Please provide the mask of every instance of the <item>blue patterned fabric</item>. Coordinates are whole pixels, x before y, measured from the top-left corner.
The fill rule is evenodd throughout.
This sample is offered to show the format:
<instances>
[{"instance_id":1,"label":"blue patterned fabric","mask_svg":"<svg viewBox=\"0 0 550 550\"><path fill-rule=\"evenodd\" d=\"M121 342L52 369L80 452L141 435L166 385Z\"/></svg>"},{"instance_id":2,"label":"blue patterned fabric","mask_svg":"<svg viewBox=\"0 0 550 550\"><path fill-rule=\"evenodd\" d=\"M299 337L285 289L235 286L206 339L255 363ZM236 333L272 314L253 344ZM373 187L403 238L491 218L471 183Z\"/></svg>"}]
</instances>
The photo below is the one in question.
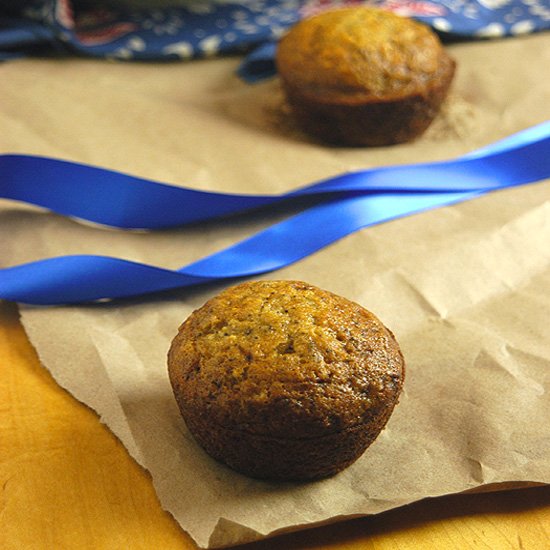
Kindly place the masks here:
<instances>
[{"instance_id":1,"label":"blue patterned fabric","mask_svg":"<svg viewBox=\"0 0 550 550\"><path fill-rule=\"evenodd\" d=\"M255 69L261 74L272 70L273 45L288 27L304 17L329 8L363 4L382 8L426 22L441 34L452 37L485 38L525 34L550 28L550 0L331 0L243 0L236 2L221 0L188 0L184 6L130 11L102 8L89 8L89 1L82 5L76 0L34 0L25 2L7 2L6 7L0 7L0 60L54 49L88 56L138 60L189 59L236 52L253 51L253 56L241 71L244 76L252 76Z\"/></svg>"}]
</instances>

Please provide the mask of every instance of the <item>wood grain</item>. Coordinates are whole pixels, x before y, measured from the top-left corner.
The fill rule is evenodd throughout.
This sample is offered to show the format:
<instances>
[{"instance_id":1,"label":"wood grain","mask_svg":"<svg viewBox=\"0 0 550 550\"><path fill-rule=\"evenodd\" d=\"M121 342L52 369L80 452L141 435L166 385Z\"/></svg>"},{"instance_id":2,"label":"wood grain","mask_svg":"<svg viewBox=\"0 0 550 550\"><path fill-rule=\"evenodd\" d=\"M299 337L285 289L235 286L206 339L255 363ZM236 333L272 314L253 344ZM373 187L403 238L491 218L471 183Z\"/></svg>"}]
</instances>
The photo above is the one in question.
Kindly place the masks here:
<instances>
[{"instance_id":1,"label":"wood grain","mask_svg":"<svg viewBox=\"0 0 550 550\"><path fill-rule=\"evenodd\" d=\"M100 423L96 414L59 387L39 361L19 321L17 306L0 301L0 548L6 550L49 549L163 549L196 549L194 543L179 527L170 515L161 509L148 474L133 461L118 440ZM550 487L535 488L470 495L458 495L426 501L373 517L363 518L285 535L243 546L242 550L308 549L355 550L416 550L420 548L455 549L550 549Z\"/></svg>"}]
</instances>

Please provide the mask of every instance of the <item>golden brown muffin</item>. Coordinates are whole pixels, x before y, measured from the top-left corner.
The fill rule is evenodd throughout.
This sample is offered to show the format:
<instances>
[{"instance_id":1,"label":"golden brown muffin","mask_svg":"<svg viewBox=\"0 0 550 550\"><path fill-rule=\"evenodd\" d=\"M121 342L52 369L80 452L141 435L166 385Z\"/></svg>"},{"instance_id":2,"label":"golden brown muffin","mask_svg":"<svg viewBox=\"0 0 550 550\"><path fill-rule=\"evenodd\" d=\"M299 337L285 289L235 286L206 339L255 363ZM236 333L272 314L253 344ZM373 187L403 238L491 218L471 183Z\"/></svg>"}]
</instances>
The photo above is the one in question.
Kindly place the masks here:
<instances>
[{"instance_id":1,"label":"golden brown muffin","mask_svg":"<svg viewBox=\"0 0 550 550\"><path fill-rule=\"evenodd\" d=\"M394 336L375 316L354 302L302 282L294 281L260 281L244 283L226 290L197 310L181 325L168 353L169 376L179 408L190 431L198 442L209 454L238 471L253 477L284 480L308 480L332 475L353 463L375 439L386 423L398 399L404 379L404 361Z\"/></svg>"},{"instance_id":2,"label":"golden brown muffin","mask_svg":"<svg viewBox=\"0 0 550 550\"><path fill-rule=\"evenodd\" d=\"M290 105L297 120L306 131L326 141L337 144L375 146L396 144L411 140L425 131L436 115L454 77L455 63L444 50L436 34L425 25L383 10L364 7L355 7L324 12L298 23L284 36L279 45L276 58L277 68Z\"/></svg>"}]
</instances>

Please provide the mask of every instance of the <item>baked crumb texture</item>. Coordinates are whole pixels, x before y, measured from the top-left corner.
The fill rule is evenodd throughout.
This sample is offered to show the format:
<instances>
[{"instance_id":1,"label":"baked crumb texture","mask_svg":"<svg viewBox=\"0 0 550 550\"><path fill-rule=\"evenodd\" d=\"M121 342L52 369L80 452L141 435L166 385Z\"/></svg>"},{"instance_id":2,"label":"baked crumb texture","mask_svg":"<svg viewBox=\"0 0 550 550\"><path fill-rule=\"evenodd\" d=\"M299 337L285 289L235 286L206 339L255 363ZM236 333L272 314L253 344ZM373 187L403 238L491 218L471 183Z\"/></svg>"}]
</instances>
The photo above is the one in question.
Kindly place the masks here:
<instances>
[{"instance_id":1,"label":"baked crumb texture","mask_svg":"<svg viewBox=\"0 0 550 550\"><path fill-rule=\"evenodd\" d=\"M425 25L383 10L361 7L355 7L325 12L300 22L291 29L279 44L276 61L283 87L294 115L304 130L326 141L338 144L361 146L389 145L409 141L423 133L435 117L447 93L454 75L455 62L446 52L436 34Z\"/></svg>"},{"instance_id":2,"label":"baked crumb texture","mask_svg":"<svg viewBox=\"0 0 550 550\"><path fill-rule=\"evenodd\" d=\"M284 480L305 480L330 476L353 463L375 439L386 423L398 399L404 376L404 361L394 337L375 316L354 302L299 281L259 281L245 283L224 291L195 312L182 324L168 354L169 375L181 413L190 431L201 446L212 456L238 471L253 477Z\"/></svg>"}]
</instances>

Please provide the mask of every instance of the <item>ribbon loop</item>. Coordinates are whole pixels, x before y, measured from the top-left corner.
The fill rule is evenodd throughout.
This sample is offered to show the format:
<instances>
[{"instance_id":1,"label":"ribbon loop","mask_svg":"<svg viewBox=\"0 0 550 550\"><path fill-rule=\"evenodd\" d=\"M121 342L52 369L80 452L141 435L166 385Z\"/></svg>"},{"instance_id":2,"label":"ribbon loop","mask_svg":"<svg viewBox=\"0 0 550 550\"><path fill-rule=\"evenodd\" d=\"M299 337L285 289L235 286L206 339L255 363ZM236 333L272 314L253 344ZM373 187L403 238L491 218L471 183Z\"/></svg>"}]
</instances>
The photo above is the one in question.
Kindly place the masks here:
<instances>
[{"instance_id":1,"label":"ribbon loop","mask_svg":"<svg viewBox=\"0 0 550 550\"><path fill-rule=\"evenodd\" d=\"M105 169L60 160L22 155L0 155L0 197L37 205L61 214L123 229L157 229L198 222L278 203L297 197L307 197L322 194L341 195L397 192L403 193L487 191L537 181L547 176L550 171L550 157L547 153L550 143L550 121L495 144L480 154L475 152L456 160L412 165L375 168L344 174L281 195L251 195L215 193L168 185Z\"/></svg>"},{"instance_id":2,"label":"ribbon loop","mask_svg":"<svg viewBox=\"0 0 550 550\"><path fill-rule=\"evenodd\" d=\"M550 177L550 121L519 133L454 161L370 169L341 175L282 195L239 195L205 192L170 186L103 169L51 159L13 155L0 156L0 196L45 207L60 213L122 228L136 227L153 229L203 220L303 197L320 196L323 201L228 248L176 270L172 270L105 256L63 256L0 269L0 298L34 304L62 304L125 297L226 279L260 274L287 266L362 228L404 216L470 199L492 191L534 182Z\"/></svg>"}]
</instances>

